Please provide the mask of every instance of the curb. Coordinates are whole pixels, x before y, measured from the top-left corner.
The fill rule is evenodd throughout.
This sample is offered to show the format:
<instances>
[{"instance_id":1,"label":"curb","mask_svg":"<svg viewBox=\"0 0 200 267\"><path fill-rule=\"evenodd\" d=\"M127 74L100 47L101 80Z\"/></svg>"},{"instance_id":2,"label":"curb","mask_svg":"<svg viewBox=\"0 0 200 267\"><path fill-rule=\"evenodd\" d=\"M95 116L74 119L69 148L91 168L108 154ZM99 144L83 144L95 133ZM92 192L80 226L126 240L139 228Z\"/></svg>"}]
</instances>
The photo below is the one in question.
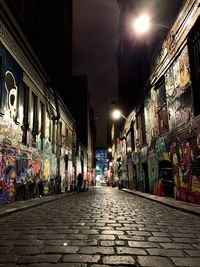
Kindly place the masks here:
<instances>
[{"instance_id":1,"label":"curb","mask_svg":"<svg viewBox=\"0 0 200 267\"><path fill-rule=\"evenodd\" d=\"M14 204L8 204L5 208L2 212L0 207L0 218L4 217L16 212L20 211L25 210L36 207L40 205L42 205L46 203L58 200L65 197L70 196L76 193L72 192L67 192L69 193L60 194L56 195L48 196L38 199L32 199L24 201L15 202ZM17 207L14 206L20 205L21 203L21 206Z\"/></svg>"},{"instance_id":2,"label":"curb","mask_svg":"<svg viewBox=\"0 0 200 267\"><path fill-rule=\"evenodd\" d=\"M195 204L182 202L175 200L173 200L177 202L173 204L172 200L169 199L164 197L160 197L146 193L144 193L127 189L121 189L122 191L139 196L144 198L170 207L175 209L180 210L184 212L189 213L193 215L200 216L200 206Z\"/></svg>"}]
</instances>

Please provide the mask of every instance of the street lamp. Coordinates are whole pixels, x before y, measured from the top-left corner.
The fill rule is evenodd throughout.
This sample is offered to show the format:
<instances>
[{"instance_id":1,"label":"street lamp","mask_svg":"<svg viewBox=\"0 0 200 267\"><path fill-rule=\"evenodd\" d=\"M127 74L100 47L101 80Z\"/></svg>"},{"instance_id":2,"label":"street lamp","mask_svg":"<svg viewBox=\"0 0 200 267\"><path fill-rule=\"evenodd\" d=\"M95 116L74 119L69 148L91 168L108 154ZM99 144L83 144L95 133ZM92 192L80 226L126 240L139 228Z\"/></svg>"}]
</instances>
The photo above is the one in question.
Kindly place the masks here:
<instances>
[{"instance_id":1,"label":"street lamp","mask_svg":"<svg viewBox=\"0 0 200 267\"><path fill-rule=\"evenodd\" d=\"M122 116L126 121L127 118L122 114L120 110L116 109L117 110L113 110L112 114L112 118L115 120L119 120Z\"/></svg>"},{"instance_id":2,"label":"street lamp","mask_svg":"<svg viewBox=\"0 0 200 267\"><path fill-rule=\"evenodd\" d=\"M141 15L137 18L138 19L133 20L132 25L133 28L137 33L142 34L146 33L146 32L152 28L152 24L155 27L163 28L167 30L168 31L171 29L166 25L165 25L158 23L152 23L149 16L145 14Z\"/></svg>"},{"instance_id":3,"label":"street lamp","mask_svg":"<svg viewBox=\"0 0 200 267\"><path fill-rule=\"evenodd\" d=\"M148 15L145 14L140 16L133 22L133 27L136 31L136 32L140 33L144 33L148 31L150 27L150 19Z\"/></svg>"}]
</instances>

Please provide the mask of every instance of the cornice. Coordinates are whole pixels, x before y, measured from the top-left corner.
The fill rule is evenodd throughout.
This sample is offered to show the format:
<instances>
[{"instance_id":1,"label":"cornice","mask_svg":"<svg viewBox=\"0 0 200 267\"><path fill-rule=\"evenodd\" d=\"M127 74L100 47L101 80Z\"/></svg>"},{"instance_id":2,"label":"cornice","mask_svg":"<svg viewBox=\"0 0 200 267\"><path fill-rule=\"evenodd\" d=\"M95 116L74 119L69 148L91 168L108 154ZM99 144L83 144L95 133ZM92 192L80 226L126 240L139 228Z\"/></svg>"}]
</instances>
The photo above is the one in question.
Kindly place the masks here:
<instances>
[{"instance_id":1,"label":"cornice","mask_svg":"<svg viewBox=\"0 0 200 267\"><path fill-rule=\"evenodd\" d=\"M42 91L43 85L43 81L27 59L23 52L20 48L18 44L16 43L14 39L8 31L7 29L1 20L0 21L0 40L17 62L21 67L23 70L36 85L42 92L43 90Z\"/></svg>"}]
</instances>

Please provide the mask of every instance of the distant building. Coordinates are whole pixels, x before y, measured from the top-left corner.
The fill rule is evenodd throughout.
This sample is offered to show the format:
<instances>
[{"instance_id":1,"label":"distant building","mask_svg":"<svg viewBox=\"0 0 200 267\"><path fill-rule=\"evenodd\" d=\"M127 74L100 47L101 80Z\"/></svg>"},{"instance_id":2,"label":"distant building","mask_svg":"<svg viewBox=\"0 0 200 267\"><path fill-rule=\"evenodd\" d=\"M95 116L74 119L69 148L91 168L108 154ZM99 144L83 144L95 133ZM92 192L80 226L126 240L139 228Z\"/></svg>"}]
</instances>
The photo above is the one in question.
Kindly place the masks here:
<instances>
[{"instance_id":1,"label":"distant building","mask_svg":"<svg viewBox=\"0 0 200 267\"><path fill-rule=\"evenodd\" d=\"M95 154L94 156L96 137L96 132L94 116L93 111L90 106L88 90L87 81L87 75L82 75L76 74L78 75L73 75L72 80L72 85L71 89L66 94L65 102L66 102L69 109L76 121L76 125L77 139L86 151L87 156L88 168L85 172L85 177L88 176L87 178L92 179L93 175L94 167L94 162Z\"/></svg>"},{"instance_id":2,"label":"distant building","mask_svg":"<svg viewBox=\"0 0 200 267\"><path fill-rule=\"evenodd\" d=\"M96 165L95 174L97 182L101 182L102 178L103 180L104 175L107 170L108 165L107 160L107 150L102 148L98 148L97 150L96 148Z\"/></svg>"}]
</instances>

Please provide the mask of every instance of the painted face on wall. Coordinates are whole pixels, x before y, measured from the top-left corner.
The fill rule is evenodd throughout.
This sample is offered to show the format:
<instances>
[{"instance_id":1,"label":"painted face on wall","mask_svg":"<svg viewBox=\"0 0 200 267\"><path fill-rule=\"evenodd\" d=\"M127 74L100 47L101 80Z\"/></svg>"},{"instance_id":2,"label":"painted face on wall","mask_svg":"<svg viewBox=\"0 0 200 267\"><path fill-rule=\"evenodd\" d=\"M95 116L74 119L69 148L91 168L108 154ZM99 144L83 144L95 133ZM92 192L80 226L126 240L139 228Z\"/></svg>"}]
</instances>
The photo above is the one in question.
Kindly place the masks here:
<instances>
[{"instance_id":1,"label":"painted face on wall","mask_svg":"<svg viewBox=\"0 0 200 267\"><path fill-rule=\"evenodd\" d=\"M5 87L7 91L8 106L9 112L10 110L10 115L11 117L15 117L16 113L16 109L17 95L17 88L14 76L13 75L10 71L7 71L5 75Z\"/></svg>"}]
</instances>

